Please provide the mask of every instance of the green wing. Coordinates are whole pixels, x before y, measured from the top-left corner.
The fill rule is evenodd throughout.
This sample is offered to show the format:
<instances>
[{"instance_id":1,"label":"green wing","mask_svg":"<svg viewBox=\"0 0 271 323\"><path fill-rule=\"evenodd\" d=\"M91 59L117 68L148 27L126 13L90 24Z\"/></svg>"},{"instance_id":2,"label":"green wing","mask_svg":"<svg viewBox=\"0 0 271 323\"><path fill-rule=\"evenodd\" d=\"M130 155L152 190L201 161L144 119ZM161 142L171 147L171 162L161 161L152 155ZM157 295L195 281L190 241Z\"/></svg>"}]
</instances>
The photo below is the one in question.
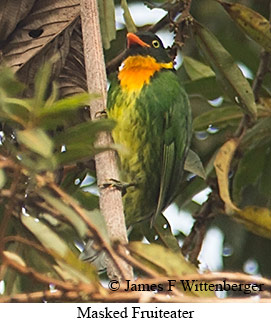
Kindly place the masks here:
<instances>
[{"instance_id":1,"label":"green wing","mask_svg":"<svg viewBox=\"0 0 271 323\"><path fill-rule=\"evenodd\" d=\"M161 177L160 188L157 208L155 213L153 219L159 214L175 199L179 192L184 163L189 149L192 130L191 121L191 112L189 102L186 93L177 82L174 82L178 90L178 94L175 98L174 103L170 106L165 114L163 146Z\"/></svg>"}]
</instances>

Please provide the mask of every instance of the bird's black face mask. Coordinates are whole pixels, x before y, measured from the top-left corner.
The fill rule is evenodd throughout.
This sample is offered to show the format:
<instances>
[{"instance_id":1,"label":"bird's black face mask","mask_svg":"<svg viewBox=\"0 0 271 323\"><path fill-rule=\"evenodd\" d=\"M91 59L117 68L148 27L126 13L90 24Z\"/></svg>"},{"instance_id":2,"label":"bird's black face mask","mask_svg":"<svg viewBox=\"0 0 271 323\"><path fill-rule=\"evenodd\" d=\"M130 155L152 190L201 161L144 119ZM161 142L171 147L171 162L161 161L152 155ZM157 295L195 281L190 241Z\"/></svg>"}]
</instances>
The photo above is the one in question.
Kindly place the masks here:
<instances>
[{"instance_id":1,"label":"bird's black face mask","mask_svg":"<svg viewBox=\"0 0 271 323\"><path fill-rule=\"evenodd\" d=\"M159 37L152 33L148 32L139 32L135 34L131 33L127 33L127 46L126 57L139 55L144 56L150 56L155 58L157 62L163 62L167 63L172 61L170 57L167 54L162 42Z\"/></svg>"}]
</instances>

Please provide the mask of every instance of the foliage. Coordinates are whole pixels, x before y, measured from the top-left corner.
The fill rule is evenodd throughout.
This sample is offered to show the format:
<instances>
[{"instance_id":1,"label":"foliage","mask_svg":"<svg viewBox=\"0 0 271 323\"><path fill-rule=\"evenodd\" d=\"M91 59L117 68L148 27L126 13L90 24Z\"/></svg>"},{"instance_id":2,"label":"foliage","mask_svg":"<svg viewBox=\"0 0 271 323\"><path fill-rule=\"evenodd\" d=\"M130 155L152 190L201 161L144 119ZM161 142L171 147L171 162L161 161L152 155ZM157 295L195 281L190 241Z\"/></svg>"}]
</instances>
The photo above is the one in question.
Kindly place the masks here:
<instances>
[{"instance_id":1,"label":"foliage","mask_svg":"<svg viewBox=\"0 0 271 323\"><path fill-rule=\"evenodd\" d=\"M94 142L99 131L110 131L115 124L108 119L93 122L80 120L79 110L98 96L82 93L57 100L55 85L48 96L48 83L50 75L51 63L47 62L36 75L34 97L27 99L12 96L23 88L8 68L2 68L0 76L1 90L1 108L0 112L2 120L1 157L1 237L8 235L8 240L3 239L2 244L6 261L15 261L25 267L29 266L35 271L46 272L48 277L88 283L97 280L97 274L92 264L83 262L78 259L79 251L75 246L75 242L82 243L82 239L91 236L84 218L80 217L81 212L96 226L105 227L105 223L98 211L97 195L85 191L86 184L82 190L82 184L87 174L92 174L93 170L88 164L94 154L110 147L95 147ZM12 268L8 267L5 271L6 290L8 294L20 291L33 291L41 289L38 284L33 287L28 278L23 275L15 276ZM80 201L81 207L76 200ZM59 180L60 186L56 184ZM77 163L81 163L79 168ZM92 186L96 184L87 184Z\"/></svg>"},{"instance_id":2,"label":"foliage","mask_svg":"<svg viewBox=\"0 0 271 323\"><path fill-rule=\"evenodd\" d=\"M100 279L94 266L78 259L83 242L92 237L97 248L102 248L117 266L116 256L122 255L119 247L110 246L103 219L99 213L93 156L103 150L117 147L95 147L95 140L99 132L111 130L114 126L109 120L89 121L87 104L99 94L85 94L87 89L80 18L80 2L76 0L43 1L9 0L0 6L5 15L0 18L0 45L2 65L0 72L0 116L1 122L0 163L0 243L1 261L0 280L5 280L5 296L7 300L19 294L22 300L28 300L32 292L47 291L36 295L34 300L42 300L45 296L50 300L110 300L110 292L100 285ZM250 272L270 276L271 259L269 254L271 231L271 174L270 167L271 147L270 24L267 16L269 1L246 0L241 3L205 0L197 1L165 1L147 1L146 5L165 11L165 18L152 25L141 27L153 31L163 30L176 33L171 52L181 53L183 64L177 68L177 73L190 98L193 115L194 136L191 149L198 154L205 169L206 179L187 172L183 180L181 193L175 202L179 209L193 215L195 224L186 238L182 232L173 232L166 217L161 215L151 229L147 228L143 233L150 243L147 247L139 242L131 242L129 259L141 276L147 275L158 281L163 276L198 275L196 267L203 240L209 228L217 227L224 236L224 247L234 252L223 258L223 270L243 272L246 261L253 260L258 266L258 271ZM123 7L126 26L115 31L114 1L98 1L108 74L116 71L123 55L126 30L134 31L136 27L128 6L134 1L115 1ZM212 191L202 205L195 202L194 196L208 187ZM118 300L137 300L124 295L120 291ZM129 240L138 240L142 235L133 235ZM180 242L183 246L182 251L190 263L181 255ZM57 289L56 293L51 293L50 289ZM180 297L176 289L174 297ZM245 76L243 70L250 72Z\"/></svg>"}]
</instances>

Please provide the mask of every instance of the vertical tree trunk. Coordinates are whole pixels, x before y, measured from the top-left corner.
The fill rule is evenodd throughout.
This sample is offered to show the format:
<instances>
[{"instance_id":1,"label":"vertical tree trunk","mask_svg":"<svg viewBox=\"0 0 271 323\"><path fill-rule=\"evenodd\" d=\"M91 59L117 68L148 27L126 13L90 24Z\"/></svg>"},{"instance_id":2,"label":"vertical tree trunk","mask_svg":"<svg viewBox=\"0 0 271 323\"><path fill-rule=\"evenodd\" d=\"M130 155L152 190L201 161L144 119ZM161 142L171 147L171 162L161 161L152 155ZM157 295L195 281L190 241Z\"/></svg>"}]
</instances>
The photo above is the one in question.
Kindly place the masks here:
<instances>
[{"instance_id":1,"label":"vertical tree trunk","mask_svg":"<svg viewBox=\"0 0 271 323\"><path fill-rule=\"evenodd\" d=\"M101 94L101 98L93 102L90 107L92 120L96 119L98 114L106 109L107 82L102 44L98 11L97 0L81 0L81 13L83 40L88 90L91 94L92 92ZM117 240L124 244L128 242L124 216L121 193L118 189L110 187L100 190L100 210L105 219L110 239L112 242ZM101 185L111 178L118 180L119 178L115 152L111 151L106 151L95 156L96 170L98 185ZM103 132L99 136L96 143L99 146L107 146L112 144L111 134ZM120 258L120 263L125 275L124 279L132 279L133 275L132 268ZM121 280L120 275L113 266L109 262L107 271L110 278L116 277Z\"/></svg>"}]
</instances>

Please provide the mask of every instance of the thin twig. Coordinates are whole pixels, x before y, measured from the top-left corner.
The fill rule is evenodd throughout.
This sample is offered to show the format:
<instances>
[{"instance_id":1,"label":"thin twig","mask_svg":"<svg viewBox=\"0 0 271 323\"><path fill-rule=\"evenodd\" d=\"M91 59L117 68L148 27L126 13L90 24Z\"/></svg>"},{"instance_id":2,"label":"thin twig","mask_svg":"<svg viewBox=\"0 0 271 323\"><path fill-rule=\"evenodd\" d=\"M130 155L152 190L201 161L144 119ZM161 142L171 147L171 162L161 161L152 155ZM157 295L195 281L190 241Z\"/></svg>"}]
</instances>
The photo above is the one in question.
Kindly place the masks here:
<instances>
[{"instance_id":1,"label":"thin twig","mask_svg":"<svg viewBox=\"0 0 271 323\"><path fill-rule=\"evenodd\" d=\"M95 301L108 302L140 302L140 299L144 294L150 296L144 298L144 302L155 303L232 303L236 303L238 299L238 303L267 303L271 302L271 298L265 298L257 299L249 297L245 298L234 298L220 299L213 297L206 298L202 297L185 296L179 297L168 297L168 295L154 294L150 292L137 292L129 293L123 292L121 293L117 293L106 297L96 298Z\"/></svg>"},{"instance_id":2,"label":"thin twig","mask_svg":"<svg viewBox=\"0 0 271 323\"><path fill-rule=\"evenodd\" d=\"M249 297L241 298L228 298L224 299L214 298L208 298L188 296L174 297L169 297L168 295L160 294L155 294L151 292L113 292L107 295L97 294L93 293L91 296L91 301L93 302L120 303L118 302L131 303L139 302L168 303L236 303L237 300L239 304L240 303L271 303L271 298L253 298ZM40 302L45 300L50 301L60 300L61 301L65 300L70 301L85 302L86 298L79 292L73 291L66 292L58 291L51 292L50 290L45 292L41 291L41 292L18 294L10 296L4 296L0 297L0 303L21 302Z\"/></svg>"},{"instance_id":3,"label":"thin twig","mask_svg":"<svg viewBox=\"0 0 271 323\"><path fill-rule=\"evenodd\" d=\"M11 296L6 296L0 297L0 302L22 302L52 300L59 300L63 301L63 299L81 301L85 301L89 299L99 302L144 302L187 303L225 303L234 302L238 299L238 302L251 303L266 302L270 302L271 298L257 298L257 299L249 297L242 298L233 298L219 299L215 297L200 297L196 296L176 295L168 292L155 294L147 291L132 291L126 292L124 289L123 284L121 284L119 291L109 291L97 292L97 288L93 285L87 284L80 284L76 285L65 285L64 290L46 291L42 291L31 293L24 293ZM154 278L142 278L137 280L138 284L148 285L167 284L169 279L178 281L183 280L213 282L218 283L226 280L229 285L237 282L247 284L251 283L256 284L262 284L265 286L265 290L271 290L271 280L264 278L247 275L242 273L220 272L209 272L211 273L199 274L192 274L180 276L176 276L168 277L162 276Z\"/></svg>"},{"instance_id":4,"label":"thin twig","mask_svg":"<svg viewBox=\"0 0 271 323\"><path fill-rule=\"evenodd\" d=\"M36 271L32 268L24 266L13 260L9 258L3 254L3 258L4 258L6 264L19 272L25 275L27 275L37 280L42 283L47 284L45 285L53 284L58 288L66 290L73 290L75 289L75 285L73 283L66 281L65 282L51 277L47 277L47 276Z\"/></svg>"},{"instance_id":5,"label":"thin twig","mask_svg":"<svg viewBox=\"0 0 271 323\"><path fill-rule=\"evenodd\" d=\"M64 292L66 291L56 290L47 290L45 291L41 291L29 293L21 293L10 296L4 296L0 297L0 303L7 303L14 302L18 303L23 302L21 303L32 302L42 302L45 300L50 301L54 301L58 300L62 302L66 300L67 301L82 300L82 297L79 292L72 291Z\"/></svg>"},{"instance_id":6,"label":"thin twig","mask_svg":"<svg viewBox=\"0 0 271 323\"><path fill-rule=\"evenodd\" d=\"M256 103L257 102L259 101L259 91L261 87L264 80L264 78L269 71L270 52L264 50L261 52L260 61L256 75L255 79L253 81L252 87L254 94Z\"/></svg>"},{"instance_id":7,"label":"thin twig","mask_svg":"<svg viewBox=\"0 0 271 323\"><path fill-rule=\"evenodd\" d=\"M42 246L32 241L28 240L25 238L18 236L8 236L3 239L3 244L5 244L9 242L15 242L13 241L19 242L34 248L37 250L42 252L48 254L48 251Z\"/></svg>"},{"instance_id":8,"label":"thin twig","mask_svg":"<svg viewBox=\"0 0 271 323\"><path fill-rule=\"evenodd\" d=\"M194 215L193 216L196 220L193 226L189 235L185 239L182 248L182 252L184 255L189 257L189 261L198 266L198 261L197 259L201 249L203 241L208 225L215 215L214 209L220 201L216 192L216 189L214 188L208 199L202 206L199 212Z\"/></svg>"},{"instance_id":9,"label":"thin twig","mask_svg":"<svg viewBox=\"0 0 271 323\"><path fill-rule=\"evenodd\" d=\"M264 50L261 53L259 66L252 84L252 89L254 94L255 102L258 103L259 101L259 94L264 78L269 71L270 55L270 53ZM241 120L237 129L235 132L234 136L237 137L241 137L245 133L247 128L249 128L254 124L251 120L251 119L248 115L244 115Z\"/></svg>"},{"instance_id":10,"label":"thin twig","mask_svg":"<svg viewBox=\"0 0 271 323\"><path fill-rule=\"evenodd\" d=\"M0 235L0 254L2 253L4 249L3 246L3 239L5 235L6 230L9 223L9 220L11 216L16 198L11 198L7 201L9 202L6 204L3 218L1 222ZM11 184L10 190L11 194L11 196L16 196L16 192L20 178L20 169L16 169L16 170L14 173L14 179Z\"/></svg>"}]
</instances>

